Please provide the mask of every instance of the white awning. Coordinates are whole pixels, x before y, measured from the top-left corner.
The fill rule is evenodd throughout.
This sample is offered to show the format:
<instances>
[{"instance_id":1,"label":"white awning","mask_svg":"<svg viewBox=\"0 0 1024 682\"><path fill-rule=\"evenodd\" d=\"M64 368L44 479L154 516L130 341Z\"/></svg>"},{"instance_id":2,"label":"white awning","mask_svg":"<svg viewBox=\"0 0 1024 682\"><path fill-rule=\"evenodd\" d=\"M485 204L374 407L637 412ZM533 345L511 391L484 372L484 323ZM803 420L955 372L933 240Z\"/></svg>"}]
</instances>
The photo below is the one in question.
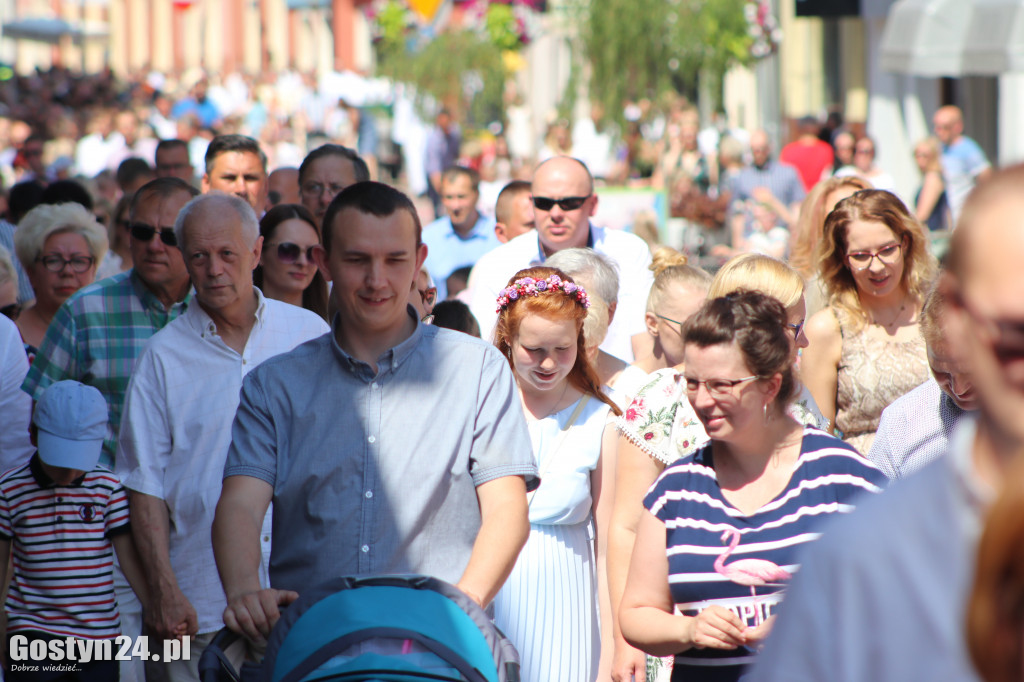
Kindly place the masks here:
<instances>
[{"instance_id":1,"label":"white awning","mask_svg":"<svg viewBox=\"0 0 1024 682\"><path fill-rule=\"evenodd\" d=\"M32 17L7 21L2 26L2 37L19 40L29 40L54 44L58 44L65 36L69 36L73 42L79 43L85 40L104 40L108 38L108 28L106 24L98 22L69 22L62 19L39 17Z\"/></svg>"},{"instance_id":2,"label":"white awning","mask_svg":"<svg viewBox=\"0 0 1024 682\"><path fill-rule=\"evenodd\" d=\"M888 15L881 43L880 64L884 70L919 76L937 77L963 75L964 50L972 3L968 0L898 0L892 7Z\"/></svg>"},{"instance_id":3,"label":"white awning","mask_svg":"<svg viewBox=\"0 0 1024 682\"><path fill-rule=\"evenodd\" d=\"M963 73L971 75L995 75L1011 72L1024 72L1024 0L974 0L971 4L971 17L967 31L963 54Z\"/></svg>"}]
</instances>

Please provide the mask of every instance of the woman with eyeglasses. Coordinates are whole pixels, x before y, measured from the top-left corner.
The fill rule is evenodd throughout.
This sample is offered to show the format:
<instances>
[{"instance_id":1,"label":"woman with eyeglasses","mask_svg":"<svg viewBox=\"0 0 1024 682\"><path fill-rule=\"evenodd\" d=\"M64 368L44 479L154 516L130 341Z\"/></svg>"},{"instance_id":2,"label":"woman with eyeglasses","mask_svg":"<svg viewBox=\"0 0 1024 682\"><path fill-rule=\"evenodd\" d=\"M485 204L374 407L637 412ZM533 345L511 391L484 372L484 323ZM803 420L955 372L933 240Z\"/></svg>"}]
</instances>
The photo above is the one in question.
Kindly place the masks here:
<instances>
[{"instance_id":1,"label":"woman with eyeglasses","mask_svg":"<svg viewBox=\"0 0 1024 682\"><path fill-rule=\"evenodd\" d=\"M685 364L681 356L677 366L655 372L617 424L620 434L617 459L616 496L609 533L609 583L614 610L621 599L646 492L665 467L692 453L707 441L707 436L687 397L683 380ZM747 253L731 259L717 273L707 294L709 299L725 296L740 290L756 290L774 298L784 306L786 317L784 325L792 364L796 367L800 351L808 346L803 330L805 315L804 282L797 272L783 262L761 254ZM788 404L789 415L799 422L810 426L823 427L827 424L807 390L797 382L795 400ZM643 661L638 651L629 647L616 630L616 660L613 670L616 680L626 680ZM655 660L649 664L653 675L666 664ZM680 352L682 356L684 327L680 332Z\"/></svg>"},{"instance_id":2,"label":"woman with eyeglasses","mask_svg":"<svg viewBox=\"0 0 1024 682\"><path fill-rule=\"evenodd\" d=\"M36 296L35 303L24 309L18 318L17 325L31 358L39 346L54 315L61 304L77 290L91 283L95 278L97 264L107 252L108 242L106 231L86 208L73 202L55 205L40 205L28 212L19 224L14 236L15 251L31 283Z\"/></svg>"},{"instance_id":3,"label":"woman with eyeglasses","mask_svg":"<svg viewBox=\"0 0 1024 682\"><path fill-rule=\"evenodd\" d=\"M829 306L809 319L806 330L810 345L803 356L802 377L825 416L845 441L864 453L869 452L883 409L896 399L929 378L925 344L919 332L918 321L925 294L936 272L935 259L926 251L927 239L922 227L894 194L883 190L862 190L840 202L827 217L817 257L820 278L827 292Z\"/></svg>"},{"instance_id":4,"label":"woman with eyeglasses","mask_svg":"<svg viewBox=\"0 0 1024 682\"><path fill-rule=\"evenodd\" d=\"M522 682L589 682L606 679L611 647L603 647L599 623L611 623L603 576L607 520L613 498L615 439L611 417L620 411L602 390L596 373L587 358L583 328L590 296L562 271L544 266L520 270L497 296L498 317L494 335L496 347L507 357L516 380L541 479L540 487L528 495L530 535L509 577L494 601L494 620L515 645L522 659Z\"/></svg>"},{"instance_id":5,"label":"woman with eyeglasses","mask_svg":"<svg viewBox=\"0 0 1024 682\"><path fill-rule=\"evenodd\" d=\"M619 616L623 635L629 643L655 656L674 656L671 681L737 680L768 634L785 585L798 569L799 554L831 515L849 512L861 494L880 491L886 482L884 475L846 444L816 428L798 423L788 408L798 389L788 311L777 299L755 291L743 290L709 301L690 321L685 329L683 382L686 397L711 441L664 471L645 497Z\"/></svg>"},{"instance_id":6,"label":"woman with eyeglasses","mask_svg":"<svg viewBox=\"0 0 1024 682\"><path fill-rule=\"evenodd\" d=\"M260 232L264 239L260 261L253 274L253 280L267 298L283 301L314 312L328 320L328 292L326 282L313 260L313 248L320 243L320 234L312 214L303 206L296 204L279 204L268 211L260 222Z\"/></svg>"}]
</instances>

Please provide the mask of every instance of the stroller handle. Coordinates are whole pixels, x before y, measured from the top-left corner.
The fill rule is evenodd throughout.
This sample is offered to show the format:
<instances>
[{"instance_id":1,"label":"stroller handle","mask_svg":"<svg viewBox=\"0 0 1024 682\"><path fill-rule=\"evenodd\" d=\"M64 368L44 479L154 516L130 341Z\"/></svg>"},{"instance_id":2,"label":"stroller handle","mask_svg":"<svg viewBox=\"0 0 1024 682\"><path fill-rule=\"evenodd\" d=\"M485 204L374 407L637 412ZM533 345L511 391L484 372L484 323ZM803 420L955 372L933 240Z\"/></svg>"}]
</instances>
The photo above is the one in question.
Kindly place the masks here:
<instances>
[{"instance_id":1,"label":"stroller handle","mask_svg":"<svg viewBox=\"0 0 1024 682\"><path fill-rule=\"evenodd\" d=\"M231 646L243 638L243 636L225 627L218 631L210 643L204 650L200 658L198 669L200 682L241 682L240 674L226 656L225 651Z\"/></svg>"}]
</instances>

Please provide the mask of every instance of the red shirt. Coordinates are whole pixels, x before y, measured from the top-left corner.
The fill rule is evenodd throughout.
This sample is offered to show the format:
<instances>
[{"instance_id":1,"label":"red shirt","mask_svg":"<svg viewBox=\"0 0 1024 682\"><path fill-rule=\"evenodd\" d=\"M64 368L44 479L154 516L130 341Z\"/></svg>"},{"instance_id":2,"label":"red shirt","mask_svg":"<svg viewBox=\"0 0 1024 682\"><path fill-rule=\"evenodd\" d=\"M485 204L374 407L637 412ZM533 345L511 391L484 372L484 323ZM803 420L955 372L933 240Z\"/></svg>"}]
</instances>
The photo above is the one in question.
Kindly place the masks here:
<instances>
[{"instance_id":1,"label":"red shirt","mask_svg":"<svg viewBox=\"0 0 1024 682\"><path fill-rule=\"evenodd\" d=\"M779 157L780 161L796 168L804 185L805 190L809 191L821 178L825 169L832 166L834 159L834 154L831 145L821 140L806 141L801 139L790 143L784 146Z\"/></svg>"}]
</instances>

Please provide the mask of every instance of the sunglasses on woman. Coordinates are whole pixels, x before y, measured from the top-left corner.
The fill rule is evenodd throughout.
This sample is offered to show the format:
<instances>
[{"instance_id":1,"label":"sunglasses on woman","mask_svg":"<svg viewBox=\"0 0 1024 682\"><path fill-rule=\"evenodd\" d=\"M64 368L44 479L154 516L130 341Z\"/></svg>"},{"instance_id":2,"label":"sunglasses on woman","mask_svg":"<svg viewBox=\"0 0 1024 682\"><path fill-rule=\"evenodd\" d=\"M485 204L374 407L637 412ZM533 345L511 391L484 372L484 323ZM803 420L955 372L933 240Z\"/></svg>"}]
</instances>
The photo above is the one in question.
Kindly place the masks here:
<instances>
[{"instance_id":1,"label":"sunglasses on woman","mask_svg":"<svg viewBox=\"0 0 1024 682\"><path fill-rule=\"evenodd\" d=\"M278 260L284 263L292 263L297 262L301 253L303 253L303 247L297 244L290 242L276 243ZM307 263L313 263L313 258L312 254L315 248L315 245L304 248ZM275 246L275 243L268 243L268 247Z\"/></svg>"}]
</instances>

